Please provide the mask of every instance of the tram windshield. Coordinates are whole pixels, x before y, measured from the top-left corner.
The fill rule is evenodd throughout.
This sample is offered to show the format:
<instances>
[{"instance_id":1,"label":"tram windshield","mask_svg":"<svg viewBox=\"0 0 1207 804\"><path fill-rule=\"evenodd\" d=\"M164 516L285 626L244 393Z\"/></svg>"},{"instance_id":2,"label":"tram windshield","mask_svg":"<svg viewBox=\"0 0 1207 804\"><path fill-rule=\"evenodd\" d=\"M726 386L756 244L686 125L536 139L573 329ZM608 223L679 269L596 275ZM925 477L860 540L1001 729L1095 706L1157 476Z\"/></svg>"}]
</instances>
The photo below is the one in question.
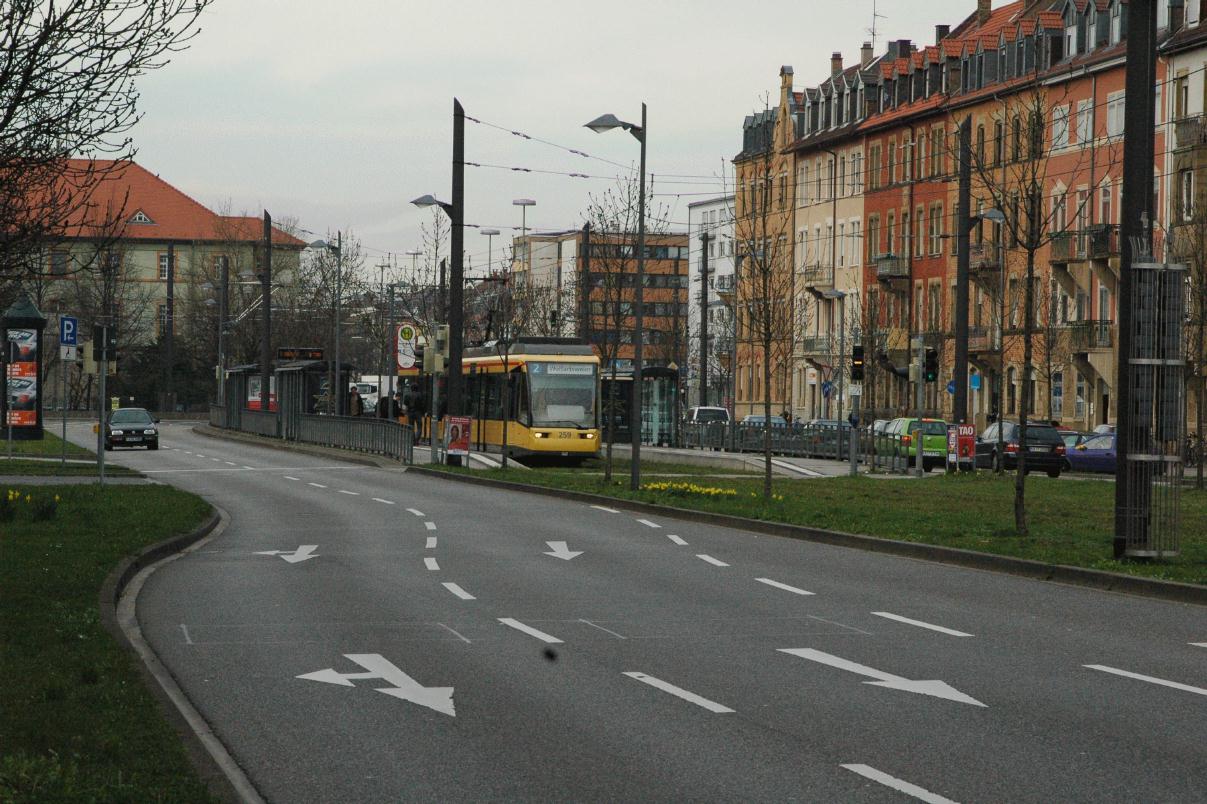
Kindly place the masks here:
<instances>
[{"instance_id":1,"label":"tram windshield","mask_svg":"<svg viewBox=\"0 0 1207 804\"><path fill-rule=\"evenodd\" d=\"M588 363L529 362L527 366L528 381L531 395L531 415L533 426L591 428L596 427L596 366Z\"/></svg>"}]
</instances>

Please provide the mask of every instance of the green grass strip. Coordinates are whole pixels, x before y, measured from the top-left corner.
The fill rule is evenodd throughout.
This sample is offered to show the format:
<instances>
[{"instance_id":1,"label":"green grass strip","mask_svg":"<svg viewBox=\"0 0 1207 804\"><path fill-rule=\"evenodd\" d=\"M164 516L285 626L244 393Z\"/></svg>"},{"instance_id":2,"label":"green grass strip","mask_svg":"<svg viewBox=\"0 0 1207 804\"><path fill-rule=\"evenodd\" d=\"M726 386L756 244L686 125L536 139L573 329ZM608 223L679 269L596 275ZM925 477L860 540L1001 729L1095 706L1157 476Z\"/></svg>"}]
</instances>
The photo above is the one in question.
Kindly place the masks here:
<instances>
[{"instance_id":1,"label":"green grass strip","mask_svg":"<svg viewBox=\"0 0 1207 804\"><path fill-rule=\"evenodd\" d=\"M676 479L650 476L639 492L630 492L628 472L616 474L609 485L597 474L564 469L535 469L531 471L473 470L432 467L512 482L579 491L697 510L983 552L1044 562L1196 584L1207 584L1207 493L1188 489L1183 490L1180 556L1159 561L1113 560L1112 549L1115 484L1101 481L1029 477L1026 485L1030 535L1024 539L1015 535L1013 513L1014 477L983 472L923 479L848 477L773 480L773 501L763 501L761 479L719 478L683 478L713 491L645 489L647 485Z\"/></svg>"},{"instance_id":2,"label":"green grass strip","mask_svg":"<svg viewBox=\"0 0 1207 804\"><path fill-rule=\"evenodd\" d=\"M139 675L136 657L121 648L99 623L98 594L104 580L122 558L170 536L195 530L210 512L208 504L196 496L165 486L9 486L0 481L0 801L191 802L212 800L189 764L178 735L163 717ZM58 496L57 512L41 521L51 507Z\"/></svg>"},{"instance_id":3,"label":"green grass strip","mask_svg":"<svg viewBox=\"0 0 1207 804\"><path fill-rule=\"evenodd\" d=\"M12 455L17 456L29 456L52 457L61 456L63 449L63 441L48 428L44 430L42 440L23 440L13 439L12 444ZM68 458L95 456L93 452L68 441L66 448ZM0 435L0 456L8 456L8 440Z\"/></svg>"}]
</instances>

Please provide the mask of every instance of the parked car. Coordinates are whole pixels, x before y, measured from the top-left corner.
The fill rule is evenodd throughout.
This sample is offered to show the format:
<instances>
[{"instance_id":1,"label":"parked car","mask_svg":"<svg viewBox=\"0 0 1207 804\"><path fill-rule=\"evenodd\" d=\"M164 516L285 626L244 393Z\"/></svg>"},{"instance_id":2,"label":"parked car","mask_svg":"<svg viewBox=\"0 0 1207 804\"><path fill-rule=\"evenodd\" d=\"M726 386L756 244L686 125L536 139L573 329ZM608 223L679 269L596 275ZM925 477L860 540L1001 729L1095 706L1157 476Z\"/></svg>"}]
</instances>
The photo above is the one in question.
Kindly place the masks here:
<instances>
[{"instance_id":1,"label":"parked car","mask_svg":"<svg viewBox=\"0 0 1207 804\"><path fill-rule=\"evenodd\" d=\"M914 441L914 431L920 429L922 433L922 455L923 469L928 472L937 467L945 467L947 452L947 423L940 419L901 417L891 421L885 431L887 435L899 437L900 441L897 447L897 455L907 457L912 467L916 462L918 445Z\"/></svg>"},{"instance_id":2,"label":"parked car","mask_svg":"<svg viewBox=\"0 0 1207 804\"><path fill-rule=\"evenodd\" d=\"M728 409L723 407L703 406L697 406L689 409L685 418L685 423L692 424L702 424L721 423L726 424L730 422L730 415Z\"/></svg>"},{"instance_id":3,"label":"parked car","mask_svg":"<svg viewBox=\"0 0 1207 804\"><path fill-rule=\"evenodd\" d=\"M765 416L761 414L749 414L742 419L740 424L746 426L763 426L767 420ZM786 428L789 426L787 420L780 416L774 415L770 417L770 423L772 427L778 427Z\"/></svg>"},{"instance_id":4,"label":"parked car","mask_svg":"<svg viewBox=\"0 0 1207 804\"><path fill-rule=\"evenodd\" d=\"M817 419L808 420L802 428L806 442L806 450L809 455L820 457L840 458L845 457L847 441L852 428L849 422L835 419Z\"/></svg>"},{"instance_id":5,"label":"parked car","mask_svg":"<svg viewBox=\"0 0 1207 804\"><path fill-rule=\"evenodd\" d=\"M1092 433L1088 433L1072 430L1063 430L1058 430L1066 448L1066 454L1088 439L1095 435Z\"/></svg>"},{"instance_id":6,"label":"parked car","mask_svg":"<svg viewBox=\"0 0 1207 804\"><path fill-rule=\"evenodd\" d=\"M1093 433L1098 434L1114 434L1116 431L1116 425L1112 424L1099 424L1093 428Z\"/></svg>"},{"instance_id":7,"label":"parked car","mask_svg":"<svg viewBox=\"0 0 1207 804\"><path fill-rule=\"evenodd\" d=\"M107 452L118 446L144 446L151 450L158 450L158 421L144 408L120 408L111 412L105 423L104 448Z\"/></svg>"},{"instance_id":8,"label":"parked car","mask_svg":"<svg viewBox=\"0 0 1207 804\"><path fill-rule=\"evenodd\" d=\"M1006 470L1017 469L1019 449L1027 449L1026 471L1044 471L1051 477L1058 477L1067 464L1065 443L1057 430L1049 424L1028 423L1026 445L1019 445L1019 426L1018 422L1005 421L992 424L978 437L976 445L976 468L992 468L1000 462ZM998 455L999 428L1001 430L1005 453Z\"/></svg>"},{"instance_id":9,"label":"parked car","mask_svg":"<svg viewBox=\"0 0 1207 804\"><path fill-rule=\"evenodd\" d=\"M1075 471L1116 473L1116 434L1097 434L1090 437L1066 452L1066 457L1070 468Z\"/></svg>"}]
</instances>

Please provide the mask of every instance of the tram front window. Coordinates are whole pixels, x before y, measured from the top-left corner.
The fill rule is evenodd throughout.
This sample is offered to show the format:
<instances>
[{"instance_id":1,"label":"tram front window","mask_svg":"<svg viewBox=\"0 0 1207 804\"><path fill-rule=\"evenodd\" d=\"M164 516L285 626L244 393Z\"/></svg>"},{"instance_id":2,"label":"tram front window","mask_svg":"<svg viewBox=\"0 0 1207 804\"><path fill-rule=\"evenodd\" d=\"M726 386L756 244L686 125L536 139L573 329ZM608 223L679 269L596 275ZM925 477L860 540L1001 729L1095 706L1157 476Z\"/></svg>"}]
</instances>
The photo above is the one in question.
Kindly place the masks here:
<instances>
[{"instance_id":1,"label":"tram front window","mask_svg":"<svg viewBox=\"0 0 1207 804\"><path fill-rule=\"evenodd\" d=\"M531 413L533 426L591 428L596 426L595 398L596 380L594 365L582 363L560 363L534 362L528 364L528 380L531 398Z\"/></svg>"}]
</instances>

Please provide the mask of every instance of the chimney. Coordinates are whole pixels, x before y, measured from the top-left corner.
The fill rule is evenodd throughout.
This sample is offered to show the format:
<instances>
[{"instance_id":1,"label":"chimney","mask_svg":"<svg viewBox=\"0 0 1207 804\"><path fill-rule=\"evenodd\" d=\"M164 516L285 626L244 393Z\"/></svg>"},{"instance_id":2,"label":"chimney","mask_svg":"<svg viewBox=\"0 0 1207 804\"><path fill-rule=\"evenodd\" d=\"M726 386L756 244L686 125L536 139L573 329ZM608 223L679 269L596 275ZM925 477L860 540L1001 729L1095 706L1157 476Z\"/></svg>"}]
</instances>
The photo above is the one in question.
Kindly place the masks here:
<instances>
[{"instance_id":1,"label":"chimney","mask_svg":"<svg viewBox=\"0 0 1207 804\"><path fill-rule=\"evenodd\" d=\"M912 51L912 44L910 39L902 39L897 41L898 43L897 51L898 49L897 58L909 58Z\"/></svg>"},{"instance_id":2,"label":"chimney","mask_svg":"<svg viewBox=\"0 0 1207 804\"><path fill-rule=\"evenodd\" d=\"M992 0L977 0L977 22L978 26L982 26L990 19Z\"/></svg>"},{"instance_id":3,"label":"chimney","mask_svg":"<svg viewBox=\"0 0 1207 804\"><path fill-rule=\"evenodd\" d=\"M943 25L935 25L935 41L937 47L950 33L950 25L943 24Z\"/></svg>"},{"instance_id":4,"label":"chimney","mask_svg":"<svg viewBox=\"0 0 1207 804\"><path fill-rule=\"evenodd\" d=\"M833 52L831 58L831 74L836 75L842 72L843 68L843 60L841 52Z\"/></svg>"},{"instance_id":5,"label":"chimney","mask_svg":"<svg viewBox=\"0 0 1207 804\"><path fill-rule=\"evenodd\" d=\"M870 42L863 42L860 53L861 55L861 67L867 67L874 58L872 46Z\"/></svg>"}]
</instances>

